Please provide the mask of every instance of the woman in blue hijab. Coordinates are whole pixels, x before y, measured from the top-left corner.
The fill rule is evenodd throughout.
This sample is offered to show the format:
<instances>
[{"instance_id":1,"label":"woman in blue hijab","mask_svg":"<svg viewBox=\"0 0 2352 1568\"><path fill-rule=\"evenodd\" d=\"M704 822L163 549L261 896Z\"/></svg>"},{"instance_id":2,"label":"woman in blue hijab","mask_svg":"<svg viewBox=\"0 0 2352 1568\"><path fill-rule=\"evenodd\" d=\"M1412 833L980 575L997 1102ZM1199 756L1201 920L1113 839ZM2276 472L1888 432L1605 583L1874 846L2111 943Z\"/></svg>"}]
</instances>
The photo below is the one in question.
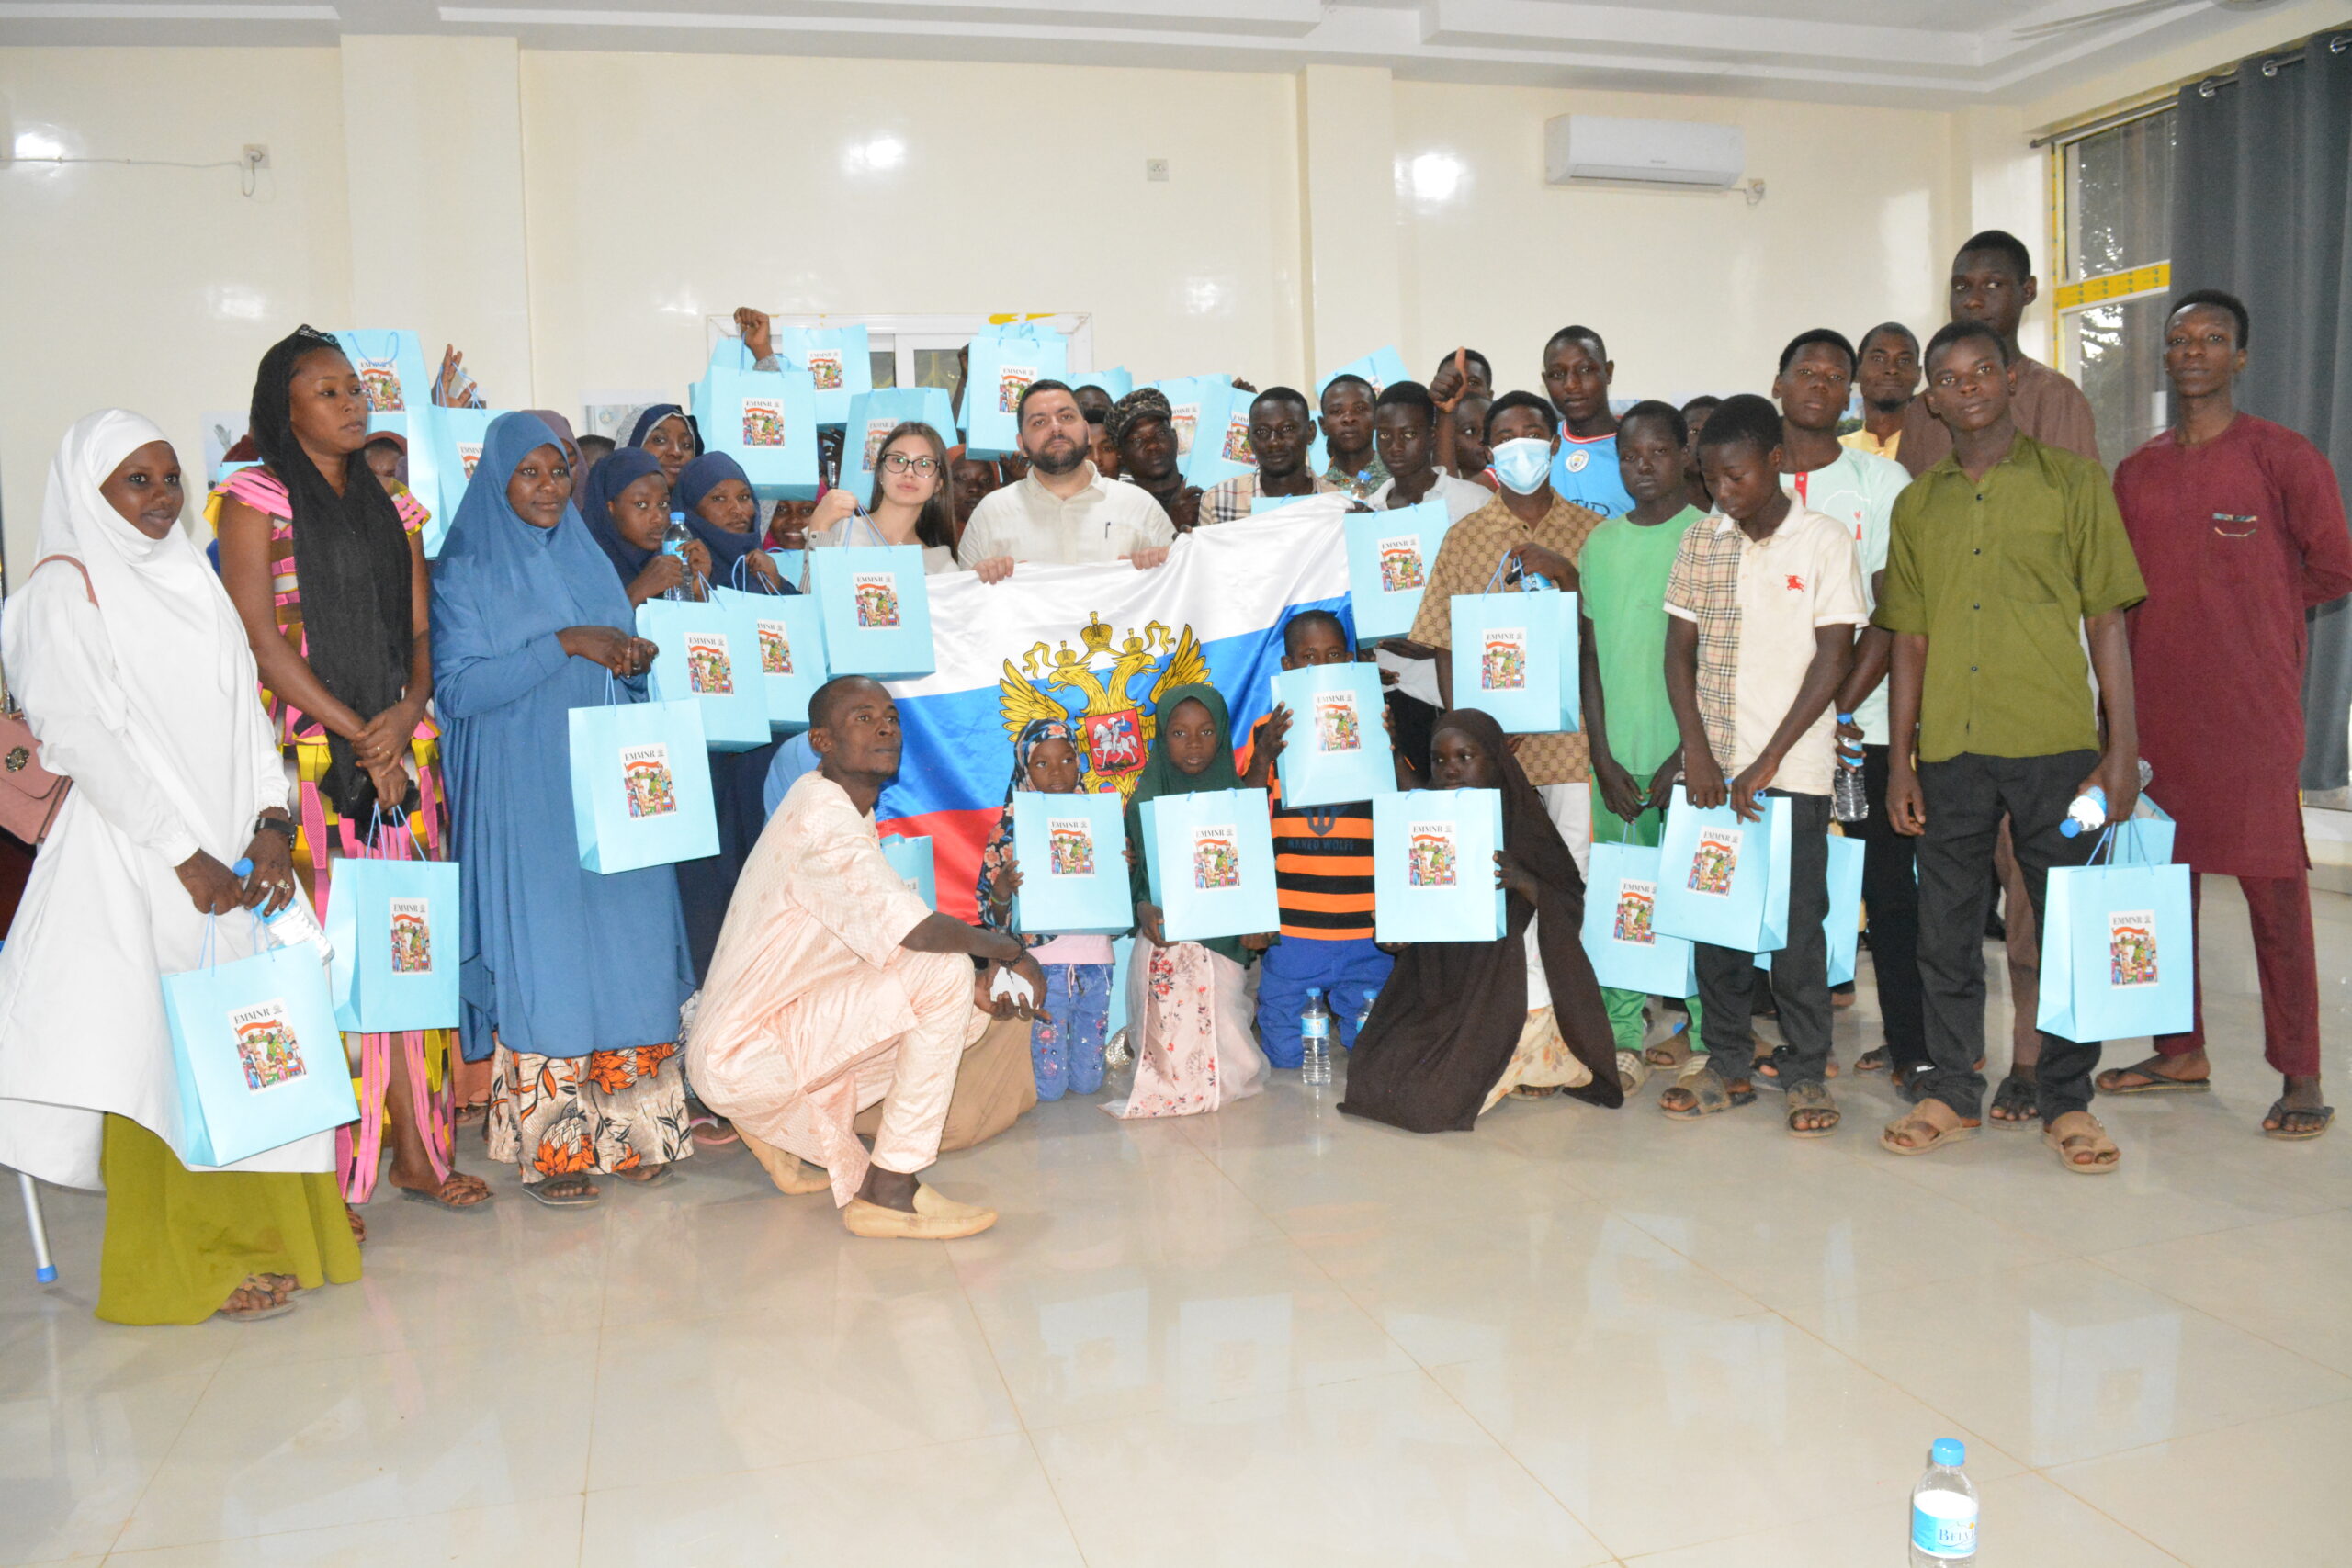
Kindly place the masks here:
<instances>
[{"instance_id":1,"label":"woman in blue hijab","mask_svg":"<svg viewBox=\"0 0 2352 1568\"><path fill-rule=\"evenodd\" d=\"M664 403L650 406L639 414L626 446L645 451L657 459L666 478L673 486L684 465L703 451L697 425L679 405Z\"/></svg>"},{"instance_id":2,"label":"woman in blue hijab","mask_svg":"<svg viewBox=\"0 0 2352 1568\"><path fill-rule=\"evenodd\" d=\"M688 528L707 549L713 565L712 581L748 592L772 593L798 592L784 584L775 562L762 547L757 527L759 503L745 471L730 455L712 451L693 459L679 473L673 494L673 507L684 514Z\"/></svg>"},{"instance_id":3,"label":"woman in blue hijab","mask_svg":"<svg viewBox=\"0 0 2352 1568\"><path fill-rule=\"evenodd\" d=\"M464 1055L494 1060L488 1135L492 1157L515 1161L530 1195L554 1207L596 1202L595 1173L650 1183L692 1152L677 1041L680 1009L693 986L675 879L664 866L605 875L582 869L570 812L569 711L614 700L642 702L653 646L633 636L630 598L571 501L571 478L554 433L530 414L508 413L495 420L433 573L432 626L436 698L462 881Z\"/></svg>"}]
</instances>

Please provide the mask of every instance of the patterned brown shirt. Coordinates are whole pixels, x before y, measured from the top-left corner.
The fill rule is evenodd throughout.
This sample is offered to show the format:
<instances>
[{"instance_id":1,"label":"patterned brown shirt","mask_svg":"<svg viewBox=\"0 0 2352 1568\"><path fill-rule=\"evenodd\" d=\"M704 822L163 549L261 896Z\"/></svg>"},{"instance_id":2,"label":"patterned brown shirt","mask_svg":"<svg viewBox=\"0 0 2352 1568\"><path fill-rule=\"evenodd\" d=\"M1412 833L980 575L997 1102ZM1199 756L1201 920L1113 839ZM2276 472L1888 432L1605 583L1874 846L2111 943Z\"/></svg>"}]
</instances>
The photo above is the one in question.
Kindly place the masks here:
<instances>
[{"instance_id":1,"label":"patterned brown shirt","mask_svg":"<svg viewBox=\"0 0 2352 1568\"><path fill-rule=\"evenodd\" d=\"M1532 525L1521 521L1499 496L1453 525L1443 538L1409 639L1416 643L1451 650L1450 601L1455 594L1484 594L1497 580L1497 569L1512 546L1527 542L1546 547L1572 561L1577 558L1587 536L1605 520L1600 514L1555 495L1550 511ZM1589 780L1588 741L1579 730L1525 736L1516 755L1531 783L1540 785Z\"/></svg>"}]
</instances>

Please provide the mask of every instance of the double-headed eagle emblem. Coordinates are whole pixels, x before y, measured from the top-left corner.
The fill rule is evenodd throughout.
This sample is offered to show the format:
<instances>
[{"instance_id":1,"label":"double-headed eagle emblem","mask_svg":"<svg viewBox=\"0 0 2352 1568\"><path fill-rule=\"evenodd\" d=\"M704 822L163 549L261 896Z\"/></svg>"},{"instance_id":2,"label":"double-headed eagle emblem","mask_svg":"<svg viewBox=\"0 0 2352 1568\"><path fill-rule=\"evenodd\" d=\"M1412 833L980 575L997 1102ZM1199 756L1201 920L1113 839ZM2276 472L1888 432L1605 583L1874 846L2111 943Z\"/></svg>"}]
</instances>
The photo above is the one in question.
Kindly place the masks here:
<instances>
[{"instance_id":1,"label":"double-headed eagle emblem","mask_svg":"<svg viewBox=\"0 0 2352 1568\"><path fill-rule=\"evenodd\" d=\"M1209 666L1189 626L1175 633L1159 621L1148 622L1140 636L1131 628L1114 650L1113 628L1093 613L1080 632L1082 651L1039 641L1025 652L1019 666L1007 658L1000 683L1001 717L1008 736L1016 738L1028 724L1041 718L1070 721L1081 739L1082 790L1092 792L1114 787L1130 795L1157 729L1157 715L1163 694L1180 686L1208 681ZM1136 698L1136 684L1150 679L1148 707ZM1050 689L1066 688L1078 694L1076 708Z\"/></svg>"}]
</instances>

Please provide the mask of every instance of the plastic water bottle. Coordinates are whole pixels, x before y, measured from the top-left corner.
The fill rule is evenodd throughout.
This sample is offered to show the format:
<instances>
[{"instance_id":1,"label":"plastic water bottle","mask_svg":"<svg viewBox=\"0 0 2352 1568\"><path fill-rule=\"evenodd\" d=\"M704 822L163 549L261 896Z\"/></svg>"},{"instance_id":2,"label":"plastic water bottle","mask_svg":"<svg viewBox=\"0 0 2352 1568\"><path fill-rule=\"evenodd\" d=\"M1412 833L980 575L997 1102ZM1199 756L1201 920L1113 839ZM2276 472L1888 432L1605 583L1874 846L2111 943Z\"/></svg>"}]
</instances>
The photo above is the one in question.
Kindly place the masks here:
<instances>
[{"instance_id":1,"label":"plastic water bottle","mask_svg":"<svg viewBox=\"0 0 2352 1568\"><path fill-rule=\"evenodd\" d=\"M2065 819L2059 825L2062 836L2072 839L2087 830L2096 830L2103 827L2107 818L2108 802L2103 787L2095 785L2071 802ZM2141 788L2144 792L2153 780L2153 768L2143 758L2138 762Z\"/></svg>"},{"instance_id":2,"label":"plastic water bottle","mask_svg":"<svg viewBox=\"0 0 2352 1568\"><path fill-rule=\"evenodd\" d=\"M307 942L315 944L324 961L333 961L334 951L318 922L298 893L276 914L261 915L257 908L254 911L267 927L276 943L283 947ZM241 858L230 869L242 881L252 874L253 866L250 859Z\"/></svg>"},{"instance_id":3,"label":"plastic water bottle","mask_svg":"<svg viewBox=\"0 0 2352 1568\"><path fill-rule=\"evenodd\" d=\"M1966 1454L1962 1441L1941 1438L1931 1444L1930 1465L1912 1492L1912 1531L1908 1560L1913 1568L1946 1568L1950 1565L1974 1563L1977 1553L1978 1499L1975 1489L1962 1469Z\"/></svg>"},{"instance_id":4,"label":"plastic water bottle","mask_svg":"<svg viewBox=\"0 0 2352 1568\"><path fill-rule=\"evenodd\" d=\"M1315 1087L1328 1086L1332 1082L1329 1049L1332 1017L1320 987L1310 987L1300 1018L1302 1050L1302 1083Z\"/></svg>"},{"instance_id":5,"label":"plastic water bottle","mask_svg":"<svg viewBox=\"0 0 2352 1568\"><path fill-rule=\"evenodd\" d=\"M1360 1038L1368 1022L1376 1002L1379 992L1378 987L1365 989L1361 1007L1355 1018L1356 1036Z\"/></svg>"},{"instance_id":6,"label":"plastic water bottle","mask_svg":"<svg viewBox=\"0 0 2352 1568\"><path fill-rule=\"evenodd\" d=\"M673 511L662 538L661 552L676 558L686 573L679 584L665 592L663 598L673 601L686 601L692 598L691 588L692 570L687 558L687 547L693 538L683 512Z\"/></svg>"},{"instance_id":7,"label":"plastic water bottle","mask_svg":"<svg viewBox=\"0 0 2352 1568\"><path fill-rule=\"evenodd\" d=\"M1857 823L1867 819L1869 810L1862 767L1860 763L1847 761L1842 739L1838 743L1838 760L1833 779L1833 819L1841 823ZM1838 724L1844 725L1854 722L1854 715L1849 711L1837 714Z\"/></svg>"}]
</instances>

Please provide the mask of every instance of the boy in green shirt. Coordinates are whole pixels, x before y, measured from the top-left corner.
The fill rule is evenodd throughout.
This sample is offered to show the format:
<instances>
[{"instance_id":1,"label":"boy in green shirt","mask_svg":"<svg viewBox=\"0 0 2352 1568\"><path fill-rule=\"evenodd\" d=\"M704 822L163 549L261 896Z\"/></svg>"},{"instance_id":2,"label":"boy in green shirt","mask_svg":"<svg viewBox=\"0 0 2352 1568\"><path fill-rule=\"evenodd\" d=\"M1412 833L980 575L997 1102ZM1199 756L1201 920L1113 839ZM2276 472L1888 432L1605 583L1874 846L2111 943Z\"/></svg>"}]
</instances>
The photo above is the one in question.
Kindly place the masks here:
<instances>
[{"instance_id":1,"label":"boy in green shirt","mask_svg":"<svg viewBox=\"0 0 2352 1568\"><path fill-rule=\"evenodd\" d=\"M1705 515L1690 496L1685 463L1689 433L1683 417L1672 405L1653 400L1634 406L1620 421L1616 447L1620 479L1635 503L1627 514L1600 524L1583 544L1572 576L1557 554L1531 544L1515 552L1524 567L1579 586L1581 692L1597 801L1624 825L1607 839L1597 812L1595 843L1616 841L1653 848L1659 840L1662 815L1681 765L1679 732L1668 696L1663 671L1668 617L1664 606L1666 586L1685 532ZM1637 1083L1642 1077L1645 997L1641 992L1604 987L1603 996L1618 1044L1621 1077ZM1691 998L1690 1040L1698 1048L1700 1003Z\"/></svg>"}]
</instances>

